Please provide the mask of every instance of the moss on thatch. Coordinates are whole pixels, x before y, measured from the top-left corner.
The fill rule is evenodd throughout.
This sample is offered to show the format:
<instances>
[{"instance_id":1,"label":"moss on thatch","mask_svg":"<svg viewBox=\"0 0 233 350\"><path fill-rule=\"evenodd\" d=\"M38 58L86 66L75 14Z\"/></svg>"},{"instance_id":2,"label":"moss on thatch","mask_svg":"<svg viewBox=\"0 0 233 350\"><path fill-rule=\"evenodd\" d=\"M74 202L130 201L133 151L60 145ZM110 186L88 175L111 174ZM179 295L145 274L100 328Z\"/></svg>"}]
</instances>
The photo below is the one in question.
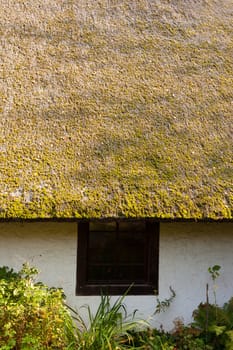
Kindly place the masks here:
<instances>
[{"instance_id":1,"label":"moss on thatch","mask_svg":"<svg viewBox=\"0 0 233 350\"><path fill-rule=\"evenodd\" d=\"M232 167L233 83L233 8L231 0L175 0L96 1L52 0L31 0L23 1L4 0L1 5L0 52L1 61L0 98L0 218L103 217L142 217L210 219L233 219Z\"/></svg>"}]
</instances>

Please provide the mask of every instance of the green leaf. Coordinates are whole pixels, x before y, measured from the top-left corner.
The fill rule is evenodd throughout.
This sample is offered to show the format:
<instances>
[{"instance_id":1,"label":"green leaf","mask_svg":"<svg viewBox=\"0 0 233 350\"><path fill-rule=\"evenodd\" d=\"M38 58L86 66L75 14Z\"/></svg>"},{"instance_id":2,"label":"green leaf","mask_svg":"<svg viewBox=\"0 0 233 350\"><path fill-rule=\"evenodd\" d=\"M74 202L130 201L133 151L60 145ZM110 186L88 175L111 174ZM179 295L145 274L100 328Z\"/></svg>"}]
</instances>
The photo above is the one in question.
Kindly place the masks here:
<instances>
[{"instance_id":1,"label":"green leaf","mask_svg":"<svg viewBox=\"0 0 233 350\"><path fill-rule=\"evenodd\" d=\"M221 266L219 265L214 265L212 268L213 271L216 272L220 270L221 268Z\"/></svg>"},{"instance_id":2,"label":"green leaf","mask_svg":"<svg viewBox=\"0 0 233 350\"><path fill-rule=\"evenodd\" d=\"M210 327L209 330L209 331L214 333L218 336L224 333L224 332L226 328L226 326L220 326L214 325Z\"/></svg>"}]
</instances>

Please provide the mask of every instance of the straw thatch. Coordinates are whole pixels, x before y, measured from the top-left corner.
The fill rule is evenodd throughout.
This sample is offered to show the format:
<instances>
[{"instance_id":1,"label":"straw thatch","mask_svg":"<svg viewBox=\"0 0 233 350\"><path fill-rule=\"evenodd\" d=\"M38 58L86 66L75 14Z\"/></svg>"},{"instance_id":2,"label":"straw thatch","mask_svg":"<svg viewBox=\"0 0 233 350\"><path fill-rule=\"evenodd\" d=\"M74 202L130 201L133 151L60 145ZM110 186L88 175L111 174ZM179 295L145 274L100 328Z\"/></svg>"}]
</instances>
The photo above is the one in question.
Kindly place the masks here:
<instances>
[{"instance_id":1,"label":"straw thatch","mask_svg":"<svg viewBox=\"0 0 233 350\"><path fill-rule=\"evenodd\" d=\"M85 0L2 0L0 10L0 218L138 217L212 219L233 219L232 163L233 135L233 0Z\"/></svg>"}]
</instances>

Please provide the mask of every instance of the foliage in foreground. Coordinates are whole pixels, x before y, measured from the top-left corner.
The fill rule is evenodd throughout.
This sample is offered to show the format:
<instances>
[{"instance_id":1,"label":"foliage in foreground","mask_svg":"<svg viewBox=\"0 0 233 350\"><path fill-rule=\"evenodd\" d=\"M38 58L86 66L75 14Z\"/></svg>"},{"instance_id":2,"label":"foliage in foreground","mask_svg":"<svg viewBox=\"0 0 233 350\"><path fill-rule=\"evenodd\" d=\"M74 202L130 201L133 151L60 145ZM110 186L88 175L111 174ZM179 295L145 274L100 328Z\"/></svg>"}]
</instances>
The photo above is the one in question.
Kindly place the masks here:
<instances>
[{"instance_id":1,"label":"foliage in foreground","mask_svg":"<svg viewBox=\"0 0 233 350\"><path fill-rule=\"evenodd\" d=\"M134 314L128 317L123 302L125 296L119 297L113 304L109 296L101 295L101 301L94 316L87 305L88 319L88 327L76 311L67 307L64 302L64 296L61 289L49 288L42 283L35 283L36 269L23 265L22 269L17 273L6 267L0 268L0 350L108 350L122 350L126 349L153 350L233 350L233 297L222 307L218 306L215 299L215 304L201 303L193 313L194 322L186 327L180 320L176 320L174 330L168 333L163 330L150 329L144 321L134 321ZM160 303L156 310L160 312L161 306L169 306L175 295L173 290L171 298Z\"/></svg>"},{"instance_id":2,"label":"foliage in foreground","mask_svg":"<svg viewBox=\"0 0 233 350\"><path fill-rule=\"evenodd\" d=\"M34 349L66 349L69 344L73 343L74 339L73 330L73 321L64 304L62 291L60 289L50 288L41 283L35 283L34 278L37 273L37 269L29 267L25 264L21 270L17 273L6 267L0 268L0 350L21 349L25 350Z\"/></svg>"},{"instance_id":3,"label":"foliage in foreground","mask_svg":"<svg viewBox=\"0 0 233 350\"><path fill-rule=\"evenodd\" d=\"M61 289L49 288L42 283L35 283L35 277L38 272L35 268L32 268L25 264L21 270L17 273L7 267L0 268L0 349L3 350L37 350L54 349L58 350L67 349L89 350L112 349L123 349L131 347L133 343L133 338L130 332L138 327L142 322L140 321L133 321L133 316L128 318L123 303L124 296L117 299L112 306L109 296L102 296L100 304L95 315L92 315L90 308L88 307L89 324L88 328L77 312L67 307L64 302L64 296Z\"/></svg>"},{"instance_id":4,"label":"foliage in foreground","mask_svg":"<svg viewBox=\"0 0 233 350\"><path fill-rule=\"evenodd\" d=\"M232 298L220 308L217 304L213 304L201 303L198 307L193 313L194 322L193 322L192 326L199 330L199 337L205 340L205 344L211 344L214 350L220 350L224 349L229 350L233 350L233 298Z\"/></svg>"},{"instance_id":5,"label":"foliage in foreground","mask_svg":"<svg viewBox=\"0 0 233 350\"><path fill-rule=\"evenodd\" d=\"M102 295L101 300L95 315L92 314L89 305L87 307L89 322L89 326L88 328L76 312L72 310L76 315L76 320L79 326L77 330L78 342L77 349L82 350L90 349L91 350L103 349L116 350L133 348L134 338L132 335L134 331L146 325L146 322L142 321L134 321L134 315L128 316L123 301L125 295L116 299L114 303L110 303L111 299L110 296Z\"/></svg>"}]
</instances>

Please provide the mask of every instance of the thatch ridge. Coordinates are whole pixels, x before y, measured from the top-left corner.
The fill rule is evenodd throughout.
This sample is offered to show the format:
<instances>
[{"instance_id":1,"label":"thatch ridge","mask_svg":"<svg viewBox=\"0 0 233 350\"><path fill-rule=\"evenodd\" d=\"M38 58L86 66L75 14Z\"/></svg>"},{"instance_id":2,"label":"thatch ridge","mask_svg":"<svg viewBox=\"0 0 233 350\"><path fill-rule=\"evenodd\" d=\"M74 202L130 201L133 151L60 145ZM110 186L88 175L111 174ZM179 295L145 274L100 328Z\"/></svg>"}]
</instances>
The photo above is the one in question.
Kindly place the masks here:
<instances>
[{"instance_id":1,"label":"thatch ridge","mask_svg":"<svg viewBox=\"0 0 233 350\"><path fill-rule=\"evenodd\" d=\"M102 0L98 1L32 0L23 1L3 0L0 9L1 24L0 83L0 218L136 217L214 219L233 219L233 213L232 110L233 92L233 5L231 0L203 0L199 1L171 0Z\"/></svg>"}]
</instances>

